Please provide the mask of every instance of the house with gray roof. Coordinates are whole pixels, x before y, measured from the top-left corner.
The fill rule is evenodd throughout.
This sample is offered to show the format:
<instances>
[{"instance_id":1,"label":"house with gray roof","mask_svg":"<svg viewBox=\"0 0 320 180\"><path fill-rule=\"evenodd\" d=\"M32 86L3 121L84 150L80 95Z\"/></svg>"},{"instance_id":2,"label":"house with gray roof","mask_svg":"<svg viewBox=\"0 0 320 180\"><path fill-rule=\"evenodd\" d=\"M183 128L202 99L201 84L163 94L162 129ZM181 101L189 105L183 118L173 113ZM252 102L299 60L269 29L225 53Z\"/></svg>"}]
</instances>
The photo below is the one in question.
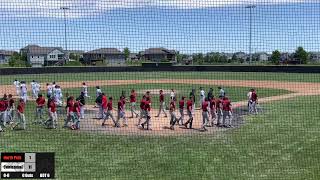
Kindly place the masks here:
<instances>
[{"instance_id":1,"label":"house with gray roof","mask_svg":"<svg viewBox=\"0 0 320 180\"><path fill-rule=\"evenodd\" d=\"M320 52L310 52L309 55L311 63L312 62L320 62Z\"/></svg>"},{"instance_id":2,"label":"house with gray roof","mask_svg":"<svg viewBox=\"0 0 320 180\"><path fill-rule=\"evenodd\" d=\"M16 52L14 51L0 50L0 64L5 64L9 63L9 60L10 58L13 54L14 53Z\"/></svg>"},{"instance_id":3,"label":"house with gray roof","mask_svg":"<svg viewBox=\"0 0 320 180\"><path fill-rule=\"evenodd\" d=\"M164 48L149 48L142 52L140 52L140 55L142 59L149 61L157 62L164 61L171 61L176 62L176 52L175 50L171 50Z\"/></svg>"},{"instance_id":4,"label":"house with gray roof","mask_svg":"<svg viewBox=\"0 0 320 180\"><path fill-rule=\"evenodd\" d=\"M83 54L83 58L84 62L89 64L93 64L100 61L101 62L103 62L107 64L124 64L126 60L125 58L125 54L119 50L115 48L102 48L98 49L87 52Z\"/></svg>"},{"instance_id":5,"label":"house with gray roof","mask_svg":"<svg viewBox=\"0 0 320 180\"><path fill-rule=\"evenodd\" d=\"M24 54L27 56L27 60L29 64L33 67L40 67L45 66L60 65L66 63L67 59L67 55L63 50L62 48L58 47L41 47L37 45L28 45L20 50L20 53Z\"/></svg>"}]
</instances>

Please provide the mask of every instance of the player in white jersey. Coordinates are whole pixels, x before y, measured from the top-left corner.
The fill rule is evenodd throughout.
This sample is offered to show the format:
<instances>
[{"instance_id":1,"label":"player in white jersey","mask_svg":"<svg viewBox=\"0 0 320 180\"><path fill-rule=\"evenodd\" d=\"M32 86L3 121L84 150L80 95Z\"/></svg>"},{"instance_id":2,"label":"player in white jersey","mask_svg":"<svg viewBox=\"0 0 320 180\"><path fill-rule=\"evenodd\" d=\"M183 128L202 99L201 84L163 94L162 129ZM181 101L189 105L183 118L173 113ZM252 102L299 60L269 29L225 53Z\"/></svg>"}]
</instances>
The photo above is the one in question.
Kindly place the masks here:
<instances>
[{"instance_id":1,"label":"player in white jersey","mask_svg":"<svg viewBox=\"0 0 320 180\"><path fill-rule=\"evenodd\" d=\"M52 97L53 93L52 89L52 85L48 83L46 84L47 86L47 90L46 88L47 92L47 97L48 99Z\"/></svg>"},{"instance_id":2,"label":"player in white jersey","mask_svg":"<svg viewBox=\"0 0 320 180\"><path fill-rule=\"evenodd\" d=\"M20 83L16 78L15 81L13 83L15 87L16 91L16 95L19 96L20 96Z\"/></svg>"},{"instance_id":3,"label":"player in white jersey","mask_svg":"<svg viewBox=\"0 0 320 180\"><path fill-rule=\"evenodd\" d=\"M201 86L200 88L200 100L199 102L200 106L201 109L202 105L202 104L205 100L205 92Z\"/></svg>"},{"instance_id":4,"label":"player in white jersey","mask_svg":"<svg viewBox=\"0 0 320 180\"><path fill-rule=\"evenodd\" d=\"M63 98L62 100L63 96L62 91L60 87L61 86L56 85L55 87L54 98L55 96L55 101L57 106L62 106L63 104Z\"/></svg>"},{"instance_id":5,"label":"player in white jersey","mask_svg":"<svg viewBox=\"0 0 320 180\"><path fill-rule=\"evenodd\" d=\"M96 97L98 97L101 93L102 95L102 91L100 87L98 86L96 86Z\"/></svg>"},{"instance_id":6,"label":"player in white jersey","mask_svg":"<svg viewBox=\"0 0 320 180\"><path fill-rule=\"evenodd\" d=\"M173 100L174 99L176 95L174 89L171 89L170 95L170 99Z\"/></svg>"},{"instance_id":7,"label":"player in white jersey","mask_svg":"<svg viewBox=\"0 0 320 180\"><path fill-rule=\"evenodd\" d=\"M32 80L31 84L30 82L31 86L32 94L32 98L35 99L37 98L36 89L36 84L35 80Z\"/></svg>"},{"instance_id":8,"label":"player in white jersey","mask_svg":"<svg viewBox=\"0 0 320 180\"><path fill-rule=\"evenodd\" d=\"M21 81L20 87L21 93L20 92L21 96L21 100L22 98L25 103L26 103L27 99L28 99L27 94L27 84L26 86L25 81Z\"/></svg>"},{"instance_id":9,"label":"player in white jersey","mask_svg":"<svg viewBox=\"0 0 320 180\"><path fill-rule=\"evenodd\" d=\"M35 91L37 99L38 97L39 92L40 94L41 86L39 82L36 82L35 87Z\"/></svg>"},{"instance_id":10,"label":"player in white jersey","mask_svg":"<svg viewBox=\"0 0 320 180\"><path fill-rule=\"evenodd\" d=\"M84 97L90 98L90 96L88 94L88 88L85 82L83 82L82 85L82 91L80 91L84 93Z\"/></svg>"}]
</instances>

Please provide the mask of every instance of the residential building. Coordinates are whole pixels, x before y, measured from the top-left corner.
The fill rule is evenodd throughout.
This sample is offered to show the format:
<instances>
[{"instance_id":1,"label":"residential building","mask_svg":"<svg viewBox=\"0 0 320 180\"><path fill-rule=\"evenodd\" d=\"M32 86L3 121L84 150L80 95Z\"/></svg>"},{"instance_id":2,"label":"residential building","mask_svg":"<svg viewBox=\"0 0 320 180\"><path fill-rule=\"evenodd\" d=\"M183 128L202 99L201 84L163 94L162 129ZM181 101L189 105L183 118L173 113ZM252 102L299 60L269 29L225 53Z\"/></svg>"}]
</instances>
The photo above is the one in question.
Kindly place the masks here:
<instances>
[{"instance_id":1,"label":"residential building","mask_svg":"<svg viewBox=\"0 0 320 180\"><path fill-rule=\"evenodd\" d=\"M8 63L10 58L13 54L15 51L0 50L0 64L6 64Z\"/></svg>"},{"instance_id":2,"label":"residential building","mask_svg":"<svg viewBox=\"0 0 320 180\"><path fill-rule=\"evenodd\" d=\"M99 49L94 50L84 53L83 56L84 62L91 64L93 63L100 62L98 61L103 62L107 64L124 64L125 62L125 54L119 50L115 48L101 48Z\"/></svg>"},{"instance_id":3,"label":"residential building","mask_svg":"<svg viewBox=\"0 0 320 180\"><path fill-rule=\"evenodd\" d=\"M142 59L149 61L158 62L165 61L169 61L176 62L176 51L174 50L170 50L163 48L149 48L142 52L140 52L140 55Z\"/></svg>"},{"instance_id":4,"label":"residential building","mask_svg":"<svg viewBox=\"0 0 320 180\"><path fill-rule=\"evenodd\" d=\"M270 57L270 55L265 52L258 52L253 55L253 59L257 61L268 61Z\"/></svg>"},{"instance_id":5,"label":"residential building","mask_svg":"<svg viewBox=\"0 0 320 180\"><path fill-rule=\"evenodd\" d=\"M247 53L241 52L237 52L233 55L238 59L241 59L245 61L247 60L248 57L249 59L249 55L245 54Z\"/></svg>"},{"instance_id":6,"label":"residential building","mask_svg":"<svg viewBox=\"0 0 320 180\"><path fill-rule=\"evenodd\" d=\"M313 62L320 62L320 52L311 52L309 53L310 57L310 61Z\"/></svg>"},{"instance_id":7,"label":"residential building","mask_svg":"<svg viewBox=\"0 0 320 180\"><path fill-rule=\"evenodd\" d=\"M20 51L21 54L25 54L27 56L27 60L29 64L33 67L40 67L44 66L61 65L67 62L67 58L66 54L61 47L41 47L37 45L30 45L23 48Z\"/></svg>"}]
</instances>

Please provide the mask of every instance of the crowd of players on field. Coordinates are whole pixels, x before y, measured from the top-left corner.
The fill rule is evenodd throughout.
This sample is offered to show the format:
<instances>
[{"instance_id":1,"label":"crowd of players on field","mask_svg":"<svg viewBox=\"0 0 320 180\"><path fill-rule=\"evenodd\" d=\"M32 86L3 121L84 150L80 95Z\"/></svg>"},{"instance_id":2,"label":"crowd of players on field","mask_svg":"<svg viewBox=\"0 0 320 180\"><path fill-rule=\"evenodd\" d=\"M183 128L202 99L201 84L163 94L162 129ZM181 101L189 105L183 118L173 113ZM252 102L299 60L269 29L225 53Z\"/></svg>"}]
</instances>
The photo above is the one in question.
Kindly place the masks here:
<instances>
[{"instance_id":1,"label":"crowd of players on field","mask_svg":"<svg viewBox=\"0 0 320 180\"><path fill-rule=\"evenodd\" d=\"M137 106L137 92L132 88L129 98L126 98L124 91L117 102L117 108L113 107L113 97L108 98L106 94L102 92L99 86L96 86L96 106L99 110L97 118L102 120L102 126L106 126L106 121L111 119L115 127L120 128L121 124L120 120L123 120L122 124L123 128L128 126L128 122L125 109L127 102L130 106L131 118L138 118L137 125L139 129L148 130L152 130L151 125L151 109L152 99L151 94L148 90L143 96L139 105L139 113ZM201 130L206 131L206 127L210 127L214 126L228 128L232 128L232 109L231 100L227 97L223 88L219 87L219 93L218 97L214 97L212 88L211 87L207 95L202 87L200 90L199 103L202 116ZM57 111L63 107L63 94L60 86L55 83L47 83L46 91L47 99L40 93L41 88L40 83L33 80L31 84L32 99L35 99L36 109L35 111L36 119L33 123L44 125L45 127L54 129L58 127L58 115ZM158 117L163 113L166 118L169 110L169 119L170 129L174 130L175 125L183 126L187 129L192 129L195 111L196 93L195 88L191 91L188 98L184 96L177 102L176 94L173 88L170 94L170 99L167 107L165 100L165 95L162 89L159 92L159 107L157 115L154 117ZM7 127L14 129L26 129L26 121L24 113L27 100L28 100L26 81L21 81L15 80L14 83L18 100L17 103L12 94L5 95L0 100L0 133ZM88 95L88 88L85 82L83 82L80 94L77 98L66 94L65 110L66 114L63 127L70 128L74 130L80 129L80 120L84 119L85 113L86 98L91 98ZM258 98L256 90L252 89L247 93L248 101L248 105L249 113L257 114L257 110L256 106L258 102ZM48 119L44 118L45 108L48 112ZM117 109L117 116L113 116L113 109ZM177 110L179 113L179 118L176 114ZM187 113L187 119L184 118Z\"/></svg>"}]
</instances>

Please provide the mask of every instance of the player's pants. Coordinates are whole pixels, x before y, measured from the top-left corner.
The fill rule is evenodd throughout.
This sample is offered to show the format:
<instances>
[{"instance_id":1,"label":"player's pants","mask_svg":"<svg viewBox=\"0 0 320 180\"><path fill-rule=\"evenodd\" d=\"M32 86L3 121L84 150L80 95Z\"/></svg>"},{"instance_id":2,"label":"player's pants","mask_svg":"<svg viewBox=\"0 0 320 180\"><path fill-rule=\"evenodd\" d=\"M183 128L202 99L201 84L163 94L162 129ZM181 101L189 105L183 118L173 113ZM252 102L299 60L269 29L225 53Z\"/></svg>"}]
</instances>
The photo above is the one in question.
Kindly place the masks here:
<instances>
[{"instance_id":1,"label":"player's pants","mask_svg":"<svg viewBox=\"0 0 320 180\"><path fill-rule=\"evenodd\" d=\"M222 125L222 120L223 114L221 109L217 109L216 111L217 115L217 125Z\"/></svg>"},{"instance_id":2,"label":"player's pants","mask_svg":"<svg viewBox=\"0 0 320 180\"><path fill-rule=\"evenodd\" d=\"M2 123L3 126L5 126L6 121L5 117L6 118L5 116L6 112L5 111L1 111L0 114L0 127Z\"/></svg>"},{"instance_id":3,"label":"player's pants","mask_svg":"<svg viewBox=\"0 0 320 180\"><path fill-rule=\"evenodd\" d=\"M227 111L223 110L223 125L227 126L231 126L232 122L232 112L231 111Z\"/></svg>"},{"instance_id":4,"label":"player's pants","mask_svg":"<svg viewBox=\"0 0 320 180\"><path fill-rule=\"evenodd\" d=\"M210 111L211 115L211 124L213 127L214 124L215 119L217 121L217 113L215 109L211 109ZM218 123L219 122L217 122L217 123Z\"/></svg>"},{"instance_id":5,"label":"player's pants","mask_svg":"<svg viewBox=\"0 0 320 180\"><path fill-rule=\"evenodd\" d=\"M63 103L61 99L63 99L59 96L55 96L55 102L57 106L62 106Z\"/></svg>"},{"instance_id":6,"label":"player's pants","mask_svg":"<svg viewBox=\"0 0 320 180\"><path fill-rule=\"evenodd\" d=\"M111 110L106 111L108 112L104 112L104 118L103 125L105 123L107 119L111 118L113 122L115 125L116 126L118 126L117 122L115 120Z\"/></svg>"},{"instance_id":7,"label":"player's pants","mask_svg":"<svg viewBox=\"0 0 320 180\"><path fill-rule=\"evenodd\" d=\"M180 124L184 124L184 110L183 109L179 109L180 115L180 117L178 121L180 121Z\"/></svg>"},{"instance_id":8,"label":"player's pants","mask_svg":"<svg viewBox=\"0 0 320 180\"><path fill-rule=\"evenodd\" d=\"M48 128L57 128L58 122L57 112L49 112L49 119L46 121L45 125L46 124Z\"/></svg>"},{"instance_id":9,"label":"player's pants","mask_svg":"<svg viewBox=\"0 0 320 180\"><path fill-rule=\"evenodd\" d=\"M165 102L161 102L159 107L159 111L157 116L161 116L160 115L162 111L165 115L166 117L167 115L167 113L165 111Z\"/></svg>"},{"instance_id":10,"label":"player's pants","mask_svg":"<svg viewBox=\"0 0 320 180\"><path fill-rule=\"evenodd\" d=\"M176 125L175 124L178 120L178 118L176 116L174 111L170 111L170 117L171 115L170 121L170 125L172 126Z\"/></svg>"},{"instance_id":11,"label":"player's pants","mask_svg":"<svg viewBox=\"0 0 320 180\"><path fill-rule=\"evenodd\" d=\"M151 129L151 119L150 112L149 111L145 111L146 121L141 124L142 125L147 125L147 128L148 130Z\"/></svg>"},{"instance_id":12,"label":"player's pants","mask_svg":"<svg viewBox=\"0 0 320 180\"><path fill-rule=\"evenodd\" d=\"M249 101L249 113L252 114L258 114L257 107L256 108L257 102L255 101Z\"/></svg>"},{"instance_id":13,"label":"player's pants","mask_svg":"<svg viewBox=\"0 0 320 180\"><path fill-rule=\"evenodd\" d=\"M28 97L27 96L27 92L21 92L21 99L23 99L26 104Z\"/></svg>"},{"instance_id":14,"label":"player's pants","mask_svg":"<svg viewBox=\"0 0 320 180\"><path fill-rule=\"evenodd\" d=\"M139 126L141 124L141 120L144 118L147 118L147 112L145 110L141 109L140 111L140 115L138 123Z\"/></svg>"},{"instance_id":15,"label":"player's pants","mask_svg":"<svg viewBox=\"0 0 320 180\"><path fill-rule=\"evenodd\" d=\"M191 111L187 110L187 113L189 118L187 122L185 123L186 125L189 124L189 127L191 130L193 121L193 116Z\"/></svg>"},{"instance_id":16,"label":"player's pants","mask_svg":"<svg viewBox=\"0 0 320 180\"><path fill-rule=\"evenodd\" d=\"M104 112L103 108L101 104L97 104L98 108L99 108L98 117L99 119L103 119L104 118L103 115L104 115L103 112Z\"/></svg>"},{"instance_id":17,"label":"player's pants","mask_svg":"<svg viewBox=\"0 0 320 180\"><path fill-rule=\"evenodd\" d=\"M48 92L47 93L47 97L48 99L52 97L52 93Z\"/></svg>"},{"instance_id":18,"label":"player's pants","mask_svg":"<svg viewBox=\"0 0 320 180\"><path fill-rule=\"evenodd\" d=\"M16 94L17 96L21 96L20 92L21 94L20 89L20 88L16 88Z\"/></svg>"},{"instance_id":19,"label":"player's pants","mask_svg":"<svg viewBox=\"0 0 320 180\"><path fill-rule=\"evenodd\" d=\"M203 102L205 101L205 96L200 96L199 104L200 102L199 106L200 105L201 108Z\"/></svg>"},{"instance_id":20,"label":"player's pants","mask_svg":"<svg viewBox=\"0 0 320 180\"><path fill-rule=\"evenodd\" d=\"M80 118L83 119L84 119L85 106L83 105L84 106L80 106Z\"/></svg>"},{"instance_id":21,"label":"player's pants","mask_svg":"<svg viewBox=\"0 0 320 180\"><path fill-rule=\"evenodd\" d=\"M78 129L80 128L80 119L77 113L71 112L70 111L70 115L74 126Z\"/></svg>"},{"instance_id":22,"label":"player's pants","mask_svg":"<svg viewBox=\"0 0 320 180\"><path fill-rule=\"evenodd\" d=\"M71 120L72 122L71 113L69 112L67 112L67 116L65 120L63 121L65 121L64 126L64 127L68 127L68 124Z\"/></svg>"},{"instance_id":23,"label":"player's pants","mask_svg":"<svg viewBox=\"0 0 320 180\"><path fill-rule=\"evenodd\" d=\"M42 120L43 118L44 108L42 107L37 107L36 110L36 116L37 120Z\"/></svg>"},{"instance_id":24,"label":"player's pants","mask_svg":"<svg viewBox=\"0 0 320 180\"><path fill-rule=\"evenodd\" d=\"M123 119L123 123L124 125L128 125L127 122L126 115L125 117L125 112L120 110L118 110L117 124L119 124L120 119L122 118Z\"/></svg>"},{"instance_id":25,"label":"player's pants","mask_svg":"<svg viewBox=\"0 0 320 180\"><path fill-rule=\"evenodd\" d=\"M90 96L89 96L87 91L85 91L84 94L85 97L90 98Z\"/></svg>"},{"instance_id":26,"label":"player's pants","mask_svg":"<svg viewBox=\"0 0 320 180\"><path fill-rule=\"evenodd\" d=\"M131 104L131 112L133 118L135 114L137 117L138 115L138 113L136 111L136 103L135 102L131 102L130 106Z\"/></svg>"},{"instance_id":27,"label":"player's pants","mask_svg":"<svg viewBox=\"0 0 320 180\"><path fill-rule=\"evenodd\" d=\"M15 109L11 108L7 110L7 121L5 122L13 122L14 118L14 110Z\"/></svg>"},{"instance_id":28,"label":"player's pants","mask_svg":"<svg viewBox=\"0 0 320 180\"><path fill-rule=\"evenodd\" d=\"M202 124L202 128L206 127L204 126L208 124L209 120L209 115L208 111L202 111L202 121L203 119Z\"/></svg>"},{"instance_id":29,"label":"player's pants","mask_svg":"<svg viewBox=\"0 0 320 180\"><path fill-rule=\"evenodd\" d=\"M26 128L26 124L25 115L23 113L17 112L17 123L16 127L21 126L24 131Z\"/></svg>"},{"instance_id":30,"label":"player's pants","mask_svg":"<svg viewBox=\"0 0 320 180\"><path fill-rule=\"evenodd\" d=\"M37 91L34 89L32 89L32 98L37 98L38 96Z\"/></svg>"}]
</instances>

